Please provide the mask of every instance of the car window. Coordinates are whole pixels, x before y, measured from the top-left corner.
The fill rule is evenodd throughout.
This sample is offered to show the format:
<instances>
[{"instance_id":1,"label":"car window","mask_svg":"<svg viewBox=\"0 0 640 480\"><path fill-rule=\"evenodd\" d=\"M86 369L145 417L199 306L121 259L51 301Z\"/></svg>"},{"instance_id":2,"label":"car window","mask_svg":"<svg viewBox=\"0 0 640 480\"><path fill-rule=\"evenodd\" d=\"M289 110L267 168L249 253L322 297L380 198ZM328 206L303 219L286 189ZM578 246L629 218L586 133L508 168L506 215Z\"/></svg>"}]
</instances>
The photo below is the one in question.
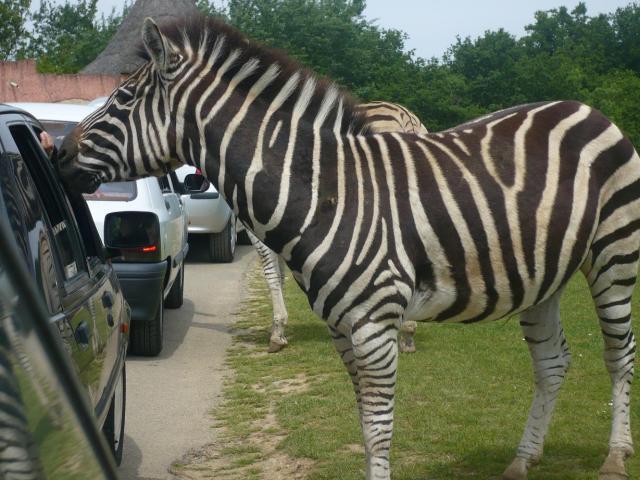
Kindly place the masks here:
<instances>
[{"instance_id":1,"label":"car window","mask_svg":"<svg viewBox=\"0 0 640 480\"><path fill-rule=\"evenodd\" d=\"M75 228L75 221L71 215L65 198L58 186L53 184L53 174L49 167L44 163L48 161L35 136L28 126L21 124L9 125L9 130L28 169L36 185L38 194L41 199L47 216L54 241L54 250L64 276L64 280L70 280L86 271L82 247Z\"/></svg>"},{"instance_id":2,"label":"car window","mask_svg":"<svg viewBox=\"0 0 640 480\"><path fill-rule=\"evenodd\" d=\"M0 175L3 183L2 194L11 227L21 253L28 265L31 273L35 279L39 290L43 295L49 314L59 313L61 306L59 283L62 279L56 270L51 244L51 237L45 221L44 210L29 171L19 154L3 154L0 158Z\"/></svg>"},{"instance_id":3,"label":"car window","mask_svg":"<svg viewBox=\"0 0 640 480\"><path fill-rule=\"evenodd\" d=\"M95 264L94 260L97 258L104 260L104 247L103 245L85 201L81 194L73 195L68 195L64 194L62 195L73 213L72 221L75 219L85 250L87 256L87 260L90 265ZM43 130L36 124L30 124L37 138Z\"/></svg>"},{"instance_id":4,"label":"car window","mask_svg":"<svg viewBox=\"0 0 640 480\"><path fill-rule=\"evenodd\" d=\"M135 199L138 193L137 189L137 185L135 181L128 182L115 182L102 184L93 194L85 194L84 197L86 200L113 201L131 201Z\"/></svg>"},{"instance_id":5,"label":"car window","mask_svg":"<svg viewBox=\"0 0 640 480\"><path fill-rule=\"evenodd\" d=\"M40 122L44 128L54 139L55 146L59 148L65 136L72 131L77 124L77 122L44 120Z\"/></svg>"}]
</instances>

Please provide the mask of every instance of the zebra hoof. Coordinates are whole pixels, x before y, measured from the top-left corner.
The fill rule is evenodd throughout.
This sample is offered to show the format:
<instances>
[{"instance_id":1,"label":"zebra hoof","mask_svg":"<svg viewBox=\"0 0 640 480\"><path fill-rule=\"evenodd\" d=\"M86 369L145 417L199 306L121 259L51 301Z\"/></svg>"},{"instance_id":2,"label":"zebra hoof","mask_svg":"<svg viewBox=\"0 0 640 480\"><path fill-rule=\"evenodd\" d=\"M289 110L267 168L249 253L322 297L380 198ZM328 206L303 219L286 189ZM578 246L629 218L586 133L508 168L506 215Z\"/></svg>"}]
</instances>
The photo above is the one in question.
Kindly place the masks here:
<instances>
[{"instance_id":1,"label":"zebra hoof","mask_svg":"<svg viewBox=\"0 0 640 480\"><path fill-rule=\"evenodd\" d=\"M405 353L415 353L416 351L415 343L413 341L407 342L400 341L400 352Z\"/></svg>"},{"instance_id":2,"label":"zebra hoof","mask_svg":"<svg viewBox=\"0 0 640 480\"><path fill-rule=\"evenodd\" d=\"M598 480L628 480L629 478L625 468L624 461L629 455L628 451L619 448L611 450L599 472Z\"/></svg>"},{"instance_id":3,"label":"zebra hoof","mask_svg":"<svg viewBox=\"0 0 640 480\"><path fill-rule=\"evenodd\" d=\"M510 466L505 470L501 478L503 480L527 480L527 473L528 467L527 460L523 458L517 457L512 461Z\"/></svg>"},{"instance_id":4,"label":"zebra hoof","mask_svg":"<svg viewBox=\"0 0 640 480\"><path fill-rule=\"evenodd\" d=\"M600 472L598 478L598 480L627 480L630 478L629 477L626 473L622 474L618 473L604 473Z\"/></svg>"},{"instance_id":5,"label":"zebra hoof","mask_svg":"<svg viewBox=\"0 0 640 480\"><path fill-rule=\"evenodd\" d=\"M285 337L280 337L278 338L274 338L270 339L268 351L270 353L275 353L281 351L288 343Z\"/></svg>"}]
</instances>

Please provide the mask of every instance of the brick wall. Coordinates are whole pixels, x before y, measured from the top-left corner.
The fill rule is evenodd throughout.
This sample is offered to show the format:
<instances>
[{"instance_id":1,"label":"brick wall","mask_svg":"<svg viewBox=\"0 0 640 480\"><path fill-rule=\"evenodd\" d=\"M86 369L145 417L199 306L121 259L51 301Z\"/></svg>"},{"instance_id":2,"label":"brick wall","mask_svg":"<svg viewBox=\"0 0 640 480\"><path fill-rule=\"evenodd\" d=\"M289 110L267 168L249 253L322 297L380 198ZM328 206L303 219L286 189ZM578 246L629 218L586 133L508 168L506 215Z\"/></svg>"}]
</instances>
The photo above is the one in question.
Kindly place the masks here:
<instances>
[{"instance_id":1,"label":"brick wall","mask_svg":"<svg viewBox=\"0 0 640 480\"><path fill-rule=\"evenodd\" d=\"M48 74L41 74L36 71L36 65L34 60L23 60L16 62L0 62L0 102L58 102L68 100L89 101L99 97L108 95L121 81L121 75Z\"/></svg>"}]
</instances>

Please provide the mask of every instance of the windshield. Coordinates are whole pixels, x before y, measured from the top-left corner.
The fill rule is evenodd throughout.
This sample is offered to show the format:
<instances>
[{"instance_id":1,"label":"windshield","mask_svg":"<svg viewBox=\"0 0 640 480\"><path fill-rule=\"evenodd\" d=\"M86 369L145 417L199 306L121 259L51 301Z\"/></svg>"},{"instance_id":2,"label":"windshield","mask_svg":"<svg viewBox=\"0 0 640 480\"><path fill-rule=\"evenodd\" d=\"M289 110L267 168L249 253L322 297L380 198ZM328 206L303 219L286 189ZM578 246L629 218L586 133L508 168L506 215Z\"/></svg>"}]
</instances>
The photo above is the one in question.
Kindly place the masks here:
<instances>
[{"instance_id":1,"label":"windshield","mask_svg":"<svg viewBox=\"0 0 640 480\"><path fill-rule=\"evenodd\" d=\"M54 139L55 146L59 148L64 138L67 134L71 132L78 122L65 121L45 120L40 121L40 122L44 128Z\"/></svg>"},{"instance_id":2,"label":"windshield","mask_svg":"<svg viewBox=\"0 0 640 480\"><path fill-rule=\"evenodd\" d=\"M93 194L85 194L84 199L92 201L130 201L136 198L137 194L137 188L135 180L128 182L121 182L103 183Z\"/></svg>"}]
</instances>

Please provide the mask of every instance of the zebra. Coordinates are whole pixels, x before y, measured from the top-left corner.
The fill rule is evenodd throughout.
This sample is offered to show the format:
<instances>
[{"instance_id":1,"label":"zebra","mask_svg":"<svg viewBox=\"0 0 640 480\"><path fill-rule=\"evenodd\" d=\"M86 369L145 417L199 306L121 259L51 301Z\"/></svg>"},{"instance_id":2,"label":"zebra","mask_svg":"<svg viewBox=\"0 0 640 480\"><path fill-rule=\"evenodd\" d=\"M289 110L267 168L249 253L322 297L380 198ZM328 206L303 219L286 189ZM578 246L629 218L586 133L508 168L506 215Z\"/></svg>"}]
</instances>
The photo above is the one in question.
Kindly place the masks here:
<instances>
[{"instance_id":1,"label":"zebra","mask_svg":"<svg viewBox=\"0 0 640 480\"><path fill-rule=\"evenodd\" d=\"M630 301L637 274L640 239L640 157L624 134L600 112L576 101L549 101L507 108L442 132L426 134L370 133L352 98L329 81L319 78L282 53L260 46L218 20L197 17L164 24L161 30L149 17L143 24L142 41L150 60L114 91L104 106L78 125L64 140L57 167L66 189L90 193L102 182L160 175L184 163L200 167L236 212L263 243L283 257L314 312L323 319L353 383L364 442L367 479L389 479L398 355L397 332L404 320L473 323L520 314L520 324L532 358L535 386L529 417L513 460L501 478L524 480L530 467L542 458L544 439L560 387L571 361L559 314L559 299L569 278L580 269L587 279L604 339L604 359L612 384L612 425L607 456L599 474L599 480L627 479L624 460L634 452L630 426L630 398L635 356L635 338L631 330Z\"/></svg>"},{"instance_id":2,"label":"zebra","mask_svg":"<svg viewBox=\"0 0 640 480\"><path fill-rule=\"evenodd\" d=\"M288 343L285 333L285 328L288 321L288 314L283 294L284 282L284 260L258 239L250 230L246 229L247 235L251 243L260 257L265 278L271 295L273 316L269 342L268 352L273 353L282 350ZM427 129L415 114L400 104L383 101L375 101L358 105L357 109L366 117L370 131L375 132L400 132L413 133L421 135L429 133ZM415 345L413 338L417 326L415 321L407 321L402 324L399 340L400 351L410 353L415 352Z\"/></svg>"}]
</instances>

